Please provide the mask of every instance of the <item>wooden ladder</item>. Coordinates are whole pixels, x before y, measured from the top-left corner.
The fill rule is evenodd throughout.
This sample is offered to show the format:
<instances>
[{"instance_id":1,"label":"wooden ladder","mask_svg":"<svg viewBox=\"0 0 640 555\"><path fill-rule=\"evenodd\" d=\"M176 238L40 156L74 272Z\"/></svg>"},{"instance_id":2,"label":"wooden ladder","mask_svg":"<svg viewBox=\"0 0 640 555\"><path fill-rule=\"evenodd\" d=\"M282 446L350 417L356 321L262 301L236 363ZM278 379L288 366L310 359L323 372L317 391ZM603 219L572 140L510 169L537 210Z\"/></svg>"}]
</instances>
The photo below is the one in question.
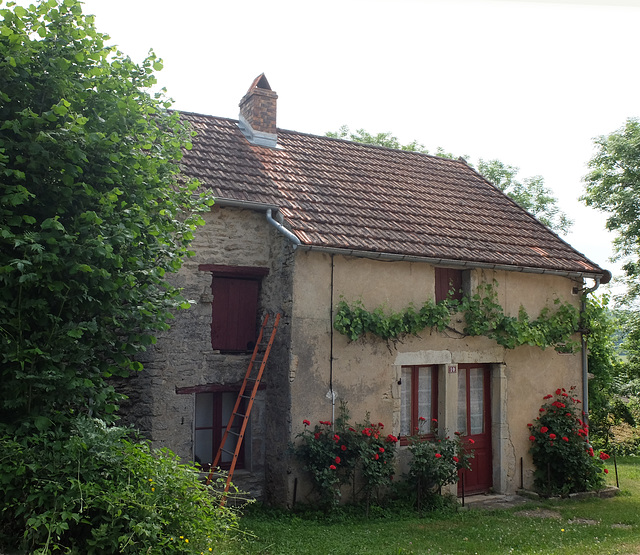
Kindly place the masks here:
<instances>
[{"instance_id":1,"label":"wooden ladder","mask_svg":"<svg viewBox=\"0 0 640 555\"><path fill-rule=\"evenodd\" d=\"M216 455L205 484L209 485L220 460L223 452L232 456L222 499L221 506L225 504L228 492L241 448L249 418L254 402L278 327L281 316L278 312L275 319L270 338L265 351L259 368L255 377L251 376L265 329L269 319L269 314L266 315L262 324L250 362L236 401ZM232 452L224 448L230 434L237 438L235 448ZM240 418L242 422L239 432L231 431L236 417ZM244 400L247 400L243 413L240 408ZM246 393L249 384L250 393Z\"/></svg>"}]
</instances>

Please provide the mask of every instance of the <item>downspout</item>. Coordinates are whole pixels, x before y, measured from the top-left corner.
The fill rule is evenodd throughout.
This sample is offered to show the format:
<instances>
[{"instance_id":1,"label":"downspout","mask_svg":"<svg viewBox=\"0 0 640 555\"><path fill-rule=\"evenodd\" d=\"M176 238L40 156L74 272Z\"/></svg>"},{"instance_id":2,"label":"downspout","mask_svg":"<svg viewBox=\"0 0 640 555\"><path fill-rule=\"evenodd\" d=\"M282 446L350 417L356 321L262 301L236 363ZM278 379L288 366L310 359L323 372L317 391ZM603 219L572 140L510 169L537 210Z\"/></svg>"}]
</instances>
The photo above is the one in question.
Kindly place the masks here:
<instances>
[{"instance_id":1,"label":"downspout","mask_svg":"<svg viewBox=\"0 0 640 555\"><path fill-rule=\"evenodd\" d=\"M287 229L280 223L275 220L272 216L272 209L268 208L266 211L266 218L269 223L273 226L282 234L290 240L293 244L294 251L301 243L297 236Z\"/></svg>"},{"instance_id":2,"label":"downspout","mask_svg":"<svg viewBox=\"0 0 640 555\"><path fill-rule=\"evenodd\" d=\"M586 340L586 334L584 330L581 333L582 366L583 403L584 420L588 425L589 421L589 406L588 383L588 360ZM597 290L600 284L601 278L599 277L595 277L595 285L591 288L582 290L581 311L580 309L581 317L586 313L586 296L591 293Z\"/></svg>"},{"instance_id":3,"label":"downspout","mask_svg":"<svg viewBox=\"0 0 640 555\"><path fill-rule=\"evenodd\" d=\"M329 384L332 406L332 425L335 432L335 401L336 395L333 389L333 345L334 339L333 316L334 294L334 254L331 254L331 271L330 294L330 353L329 368L330 372L329 377Z\"/></svg>"}]
</instances>

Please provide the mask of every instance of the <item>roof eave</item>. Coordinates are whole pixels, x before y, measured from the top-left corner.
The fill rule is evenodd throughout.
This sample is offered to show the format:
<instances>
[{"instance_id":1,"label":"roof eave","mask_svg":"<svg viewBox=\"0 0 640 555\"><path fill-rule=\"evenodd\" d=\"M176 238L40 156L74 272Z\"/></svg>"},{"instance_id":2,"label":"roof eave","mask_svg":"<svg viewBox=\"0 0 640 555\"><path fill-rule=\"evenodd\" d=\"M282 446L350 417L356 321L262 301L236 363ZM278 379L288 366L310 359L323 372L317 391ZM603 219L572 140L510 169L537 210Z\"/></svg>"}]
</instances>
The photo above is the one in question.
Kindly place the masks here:
<instances>
[{"instance_id":1,"label":"roof eave","mask_svg":"<svg viewBox=\"0 0 640 555\"><path fill-rule=\"evenodd\" d=\"M607 269L600 272L573 271L498 264L473 261L465 261L440 258L423 257L412 255L405 255L394 253L376 252L352 249L345 249L301 244L299 250L316 251L347 256L354 256L363 258L400 261L428 263L434 265L444 266L465 269L477 268L495 270L536 274L546 274L578 279L598 279L602 284L606 284L611 278L611 274Z\"/></svg>"}]
</instances>

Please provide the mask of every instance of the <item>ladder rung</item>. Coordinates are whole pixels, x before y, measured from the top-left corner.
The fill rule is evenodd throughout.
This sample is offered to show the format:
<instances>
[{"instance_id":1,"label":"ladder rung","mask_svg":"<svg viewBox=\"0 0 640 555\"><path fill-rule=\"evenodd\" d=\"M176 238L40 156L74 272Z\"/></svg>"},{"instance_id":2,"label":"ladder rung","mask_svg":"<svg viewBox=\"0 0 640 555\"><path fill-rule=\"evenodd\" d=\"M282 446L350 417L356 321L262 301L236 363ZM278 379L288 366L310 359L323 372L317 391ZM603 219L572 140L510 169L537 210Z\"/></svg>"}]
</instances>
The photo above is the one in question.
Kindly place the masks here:
<instances>
[{"instance_id":1,"label":"ladder rung","mask_svg":"<svg viewBox=\"0 0 640 555\"><path fill-rule=\"evenodd\" d=\"M243 418L248 418L249 415L247 414L245 414L234 412L233 415L236 416Z\"/></svg>"},{"instance_id":2,"label":"ladder rung","mask_svg":"<svg viewBox=\"0 0 640 555\"><path fill-rule=\"evenodd\" d=\"M227 454L232 455L235 457L236 455L234 451L229 451L223 448L220 448L221 451Z\"/></svg>"},{"instance_id":3,"label":"ladder rung","mask_svg":"<svg viewBox=\"0 0 640 555\"><path fill-rule=\"evenodd\" d=\"M228 433L233 435L237 437L241 437L241 434L238 432L234 432L236 431L229 430Z\"/></svg>"}]
</instances>

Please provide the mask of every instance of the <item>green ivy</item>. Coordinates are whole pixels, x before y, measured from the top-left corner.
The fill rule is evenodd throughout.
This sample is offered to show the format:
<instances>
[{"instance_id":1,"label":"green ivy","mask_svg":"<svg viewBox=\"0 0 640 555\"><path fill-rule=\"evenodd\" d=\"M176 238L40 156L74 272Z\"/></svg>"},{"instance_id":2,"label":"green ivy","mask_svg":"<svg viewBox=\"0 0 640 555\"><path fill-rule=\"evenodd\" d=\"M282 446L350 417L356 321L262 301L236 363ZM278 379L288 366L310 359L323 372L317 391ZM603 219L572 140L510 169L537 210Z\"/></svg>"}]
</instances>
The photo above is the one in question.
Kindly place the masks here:
<instances>
[{"instance_id":1,"label":"green ivy","mask_svg":"<svg viewBox=\"0 0 640 555\"><path fill-rule=\"evenodd\" d=\"M418 309L412 304L400 312L387 312L380 306L369 312L359 299L350 305L342 299L338 304L333 327L354 342L369 333L388 341L397 341L408 335L416 335L426 329L443 331L449 326L452 313L462 313L465 321L464 334L471 336L487 336L505 348L512 349L522 345L532 345L544 349L551 346L562 352L573 352L578 344L570 338L579 328L579 311L568 302L554 301L554 310L546 306L535 320L531 318L522 306L517 316L507 316L497 299L496 282L482 284L475 295L463 297L460 301L448 299L439 303L429 299Z\"/></svg>"}]
</instances>

